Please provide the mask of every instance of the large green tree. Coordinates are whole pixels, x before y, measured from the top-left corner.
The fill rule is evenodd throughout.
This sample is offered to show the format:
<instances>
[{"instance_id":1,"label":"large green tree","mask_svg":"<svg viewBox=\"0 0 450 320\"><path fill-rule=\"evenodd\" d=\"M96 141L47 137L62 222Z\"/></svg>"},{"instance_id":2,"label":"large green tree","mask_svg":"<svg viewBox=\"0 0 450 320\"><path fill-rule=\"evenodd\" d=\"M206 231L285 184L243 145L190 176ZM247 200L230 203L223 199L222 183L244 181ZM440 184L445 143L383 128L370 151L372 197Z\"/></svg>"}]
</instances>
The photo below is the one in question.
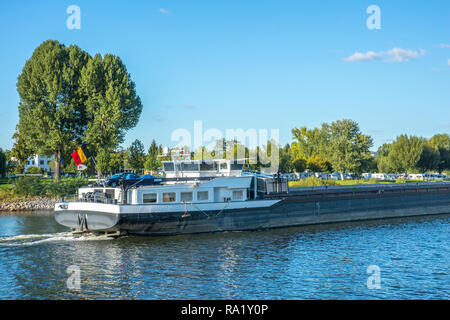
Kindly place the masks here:
<instances>
[{"instance_id":1,"label":"large green tree","mask_svg":"<svg viewBox=\"0 0 450 320\"><path fill-rule=\"evenodd\" d=\"M422 172L433 171L433 172L438 170L438 168L440 161L440 153L438 148L434 146L432 146L427 140L424 144L420 158L418 163L417 164L417 168Z\"/></svg>"},{"instance_id":2,"label":"large green tree","mask_svg":"<svg viewBox=\"0 0 450 320\"><path fill-rule=\"evenodd\" d=\"M92 57L75 45L67 47L56 41L48 40L41 44L26 63L18 79L17 86L20 98L19 107L19 122L16 143L13 153L23 158L31 153L37 153L53 157L55 180L59 180L62 159L67 165L70 161L70 153L83 141L88 142L88 147L97 160L97 170L100 177L102 170L108 170L112 154L123 140L126 132L137 124L142 110L142 104L136 93L135 85L120 58L107 53L103 58L98 54Z\"/></svg>"},{"instance_id":3,"label":"large green tree","mask_svg":"<svg viewBox=\"0 0 450 320\"><path fill-rule=\"evenodd\" d=\"M13 147L11 151L11 156L15 161L17 165L15 169L17 173L24 173L25 164L29 156L31 156L33 152L26 144L24 139L22 130L20 130L20 123L16 125L16 130L13 136L12 136L15 141Z\"/></svg>"},{"instance_id":4,"label":"large green tree","mask_svg":"<svg viewBox=\"0 0 450 320\"><path fill-rule=\"evenodd\" d=\"M310 169L314 171L326 171L331 169L327 163L331 163L333 170L341 172L341 177L343 180L343 172L349 172L360 173L363 169L373 166L374 161L371 156L369 150L373 143L371 137L361 133L358 123L352 120L345 119L336 121L330 124L323 123L320 128L309 129L305 127L296 128L292 129L294 141L291 146L291 151L294 159L298 160L298 165L296 167L301 168L300 163L309 161ZM302 161L297 159L304 159Z\"/></svg>"},{"instance_id":5,"label":"large green tree","mask_svg":"<svg viewBox=\"0 0 450 320\"><path fill-rule=\"evenodd\" d=\"M344 179L343 173L346 172L361 173L364 161L365 161L371 157L369 149L373 144L372 138L369 136L361 133L358 123L352 120L345 119L333 122L330 126L329 153L329 159L334 170L341 172L341 179Z\"/></svg>"},{"instance_id":6,"label":"large green tree","mask_svg":"<svg viewBox=\"0 0 450 320\"><path fill-rule=\"evenodd\" d=\"M17 87L20 99L19 106L19 128L21 137L28 148L34 152L48 156L53 155L55 166L55 182L60 179L61 160L63 152L69 152L68 147L72 145L73 141L80 140L83 133L85 116L84 118L85 105L79 87L81 71L89 59L89 55L76 46L66 47L57 41L47 40L34 50L32 57L25 64L18 78Z\"/></svg>"},{"instance_id":7,"label":"large green tree","mask_svg":"<svg viewBox=\"0 0 450 320\"><path fill-rule=\"evenodd\" d=\"M392 144L392 148L388 156L389 165L395 172L402 173L406 173L411 172L418 171L419 162L426 142L425 138L420 138L415 136L401 135L396 138L396 139Z\"/></svg>"},{"instance_id":8,"label":"large green tree","mask_svg":"<svg viewBox=\"0 0 450 320\"><path fill-rule=\"evenodd\" d=\"M438 150L440 155L438 164L437 169L440 173L446 170L450 170L450 135L448 134L436 134L429 140L429 144L433 147Z\"/></svg>"},{"instance_id":9,"label":"large green tree","mask_svg":"<svg viewBox=\"0 0 450 320\"><path fill-rule=\"evenodd\" d=\"M292 172L294 168L290 145L286 144L284 147L279 149L279 171L282 173L287 173Z\"/></svg>"},{"instance_id":10,"label":"large green tree","mask_svg":"<svg viewBox=\"0 0 450 320\"><path fill-rule=\"evenodd\" d=\"M384 144L378 149L377 153L378 171L386 173L402 173L409 172L444 171L450 163L450 137L445 134L439 134L428 140L422 137L403 135L398 136L392 144Z\"/></svg>"},{"instance_id":11,"label":"large green tree","mask_svg":"<svg viewBox=\"0 0 450 320\"><path fill-rule=\"evenodd\" d=\"M376 162L378 171L384 173L393 173L394 171L390 163L389 154L392 149L392 144L390 143L385 143L379 147L377 151L377 157Z\"/></svg>"},{"instance_id":12,"label":"large green tree","mask_svg":"<svg viewBox=\"0 0 450 320\"><path fill-rule=\"evenodd\" d=\"M295 170L295 172L300 173L304 171L305 171L307 164L306 160L305 160L302 158L298 158L293 161L292 165Z\"/></svg>"},{"instance_id":13,"label":"large green tree","mask_svg":"<svg viewBox=\"0 0 450 320\"><path fill-rule=\"evenodd\" d=\"M327 159L316 155L314 155L307 159L307 163L306 165L309 170L313 172L326 172L331 170L331 165Z\"/></svg>"},{"instance_id":14,"label":"large green tree","mask_svg":"<svg viewBox=\"0 0 450 320\"><path fill-rule=\"evenodd\" d=\"M110 156L109 171L112 173L116 173L120 171L124 168L124 156L125 152L122 150L118 150L118 151L111 153Z\"/></svg>"},{"instance_id":15,"label":"large green tree","mask_svg":"<svg viewBox=\"0 0 450 320\"><path fill-rule=\"evenodd\" d=\"M125 154L125 160L127 163L129 168L133 169L136 173L137 173L144 168L145 155L145 151L144 146L140 140L136 139L127 150Z\"/></svg>"},{"instance_id":16,"label":"large green tree","mask_svg":"<svg viewBox=\"0 0 450 320\"><path fill-rule=\"evenodd\" d=\"M125 66L120 58L111 54L107 54L102 58L99 53L89 60L82 72L81 85L83 94L86 99L86 107L87 127L84 133L84 137L91 151L96 154L98 176L101 176L103 170L107 170L109 164L111 160L110 154L122 143L126 132L137 124L142 110L142 104L138 95L136 94L135 85Z\"/></svg>"},{"instance_id":17,"label":"large green tree","mask_svg":"<svg viewBox=\"0 0 450 320\"><path fill-rule=\"evenodd\" d=\"M305 126L298 128L293 128L292 133L294 141L291 145L292 154L294 158L299 158L308 159L312 156L319 156L323 158L327 157L328 153L330 134L329 129L329 125L324 122L320 128L309 129Z\"/></svg>"},{"instance_id":18,"label":"large green tree","mask_svg":"<svg viewBox=\"0 0 450 320\"><path fill-rule=\"evenodd\" d=\"M158 156L161 154L162 150L161 146L157 145L155 140L153 140L148 150L145 161L144 165L144 169L147 170L155 170L161 165Z\"/></svg>"}]
</instances>

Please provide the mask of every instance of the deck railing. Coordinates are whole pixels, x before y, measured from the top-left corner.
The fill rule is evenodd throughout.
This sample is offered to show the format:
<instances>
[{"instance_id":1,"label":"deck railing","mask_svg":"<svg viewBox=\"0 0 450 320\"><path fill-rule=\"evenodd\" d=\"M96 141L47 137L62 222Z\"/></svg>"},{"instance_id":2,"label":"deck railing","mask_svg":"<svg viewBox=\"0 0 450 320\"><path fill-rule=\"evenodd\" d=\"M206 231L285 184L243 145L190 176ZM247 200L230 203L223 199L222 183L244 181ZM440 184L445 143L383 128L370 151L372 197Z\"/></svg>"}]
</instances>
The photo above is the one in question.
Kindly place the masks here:
<instances>
[{"instance_id":1,"label":"deck railing","mask_svg":"<svg viewBox=\"0 0 450 320\"><path fill-rule=\"evenodd\" d=\"M79 197L79 195L72 195L61 198L61 202L82 202L95 203L112 204L116 204L118 203L117 199L112 198L108 197L103 193L89 193L91 194L87 194L83 197Z\"/></svg>"}]
</instances>

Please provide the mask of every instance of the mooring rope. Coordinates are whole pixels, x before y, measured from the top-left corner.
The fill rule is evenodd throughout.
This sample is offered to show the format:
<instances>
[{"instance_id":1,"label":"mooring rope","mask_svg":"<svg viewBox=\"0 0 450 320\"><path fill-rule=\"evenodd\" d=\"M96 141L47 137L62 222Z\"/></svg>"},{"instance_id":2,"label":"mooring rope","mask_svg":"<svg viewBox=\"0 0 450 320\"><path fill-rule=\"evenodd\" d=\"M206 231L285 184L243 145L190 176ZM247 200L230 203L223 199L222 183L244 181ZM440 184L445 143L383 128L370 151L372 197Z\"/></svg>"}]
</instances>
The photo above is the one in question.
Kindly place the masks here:
<instances>
[{"instance_id":1,"label":"mooring rope","mask_svg":"<svg viewBox=\"0 0 450 320\"><path fill-rule=\"evenodd\" d=\"M189 204L196 208L197 210L201 212L206 216L209 218L207 219L213 219L217 217L230 205L230 201L227 202L227 203L218 213L213 216L208 215L208 214L201 209L193 203L191 202L184 202L185 206L185 212L182 217L186 217L189 215L187 215L188 213L186 209L186 204Z\"/></svg>"}]
</instances>

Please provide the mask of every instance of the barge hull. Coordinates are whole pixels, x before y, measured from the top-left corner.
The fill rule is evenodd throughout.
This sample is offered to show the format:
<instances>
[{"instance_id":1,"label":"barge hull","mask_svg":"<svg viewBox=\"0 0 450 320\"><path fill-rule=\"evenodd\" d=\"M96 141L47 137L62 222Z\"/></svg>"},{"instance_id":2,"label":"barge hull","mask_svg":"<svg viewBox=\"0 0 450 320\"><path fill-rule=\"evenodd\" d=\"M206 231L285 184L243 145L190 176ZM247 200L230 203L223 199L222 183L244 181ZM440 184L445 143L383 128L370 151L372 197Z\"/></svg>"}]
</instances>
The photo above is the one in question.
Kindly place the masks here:
<instances>
[{"instance_id":1,"label":"barge hull","mask_svg":"<svg viewBox=\"0 0 450 320\"><path fill-rule=\"evenodd\" d=\"M160 212L156 212L145 205L138 206L128 205L98 205L95 211L84 211L82 204L69 207L67 211L56 206L55 217L58 222L75 229L79 223L78 216L86 216L88 230L96 232L103 231L116 231L122 234L151 235L168 235L257 230L308 225L358 221L391 218L437 215L450 213L450 184L434 184L429 186L361 187L322 190L296 191L288 193L267 195L264 200L249 200L247 207L239 209L235 207L222 210L210 210L197 208L189 210L182 210L174 205L177 210Z\"/></svg>"},{"instance_id":2,"label":"barge hull","mask_svg":"<svg viewBox=\"0 0 450 320\"><path fill-rule=\"evenodd\" d=\"M271 199L281 199L278 203L266 208L257 208L225 211L215 218L216 212L189 212L189 216L183 218L180 212L165 213L160 215L154 213L150 216L133 214L121 216L118 223L120 229L132 234L153 235L166 235L232 231L262 230L266 229L307 225L357 221L392 218L419 216L438 215L450 213L450 188L445 190L441 189L433 191L418 191L394 193L378 193L370 195L346 195L342 192L341 196L322 194L314 200L309 196L290 194L289 197L274 194Z\"/></svg>"}]
</instances>

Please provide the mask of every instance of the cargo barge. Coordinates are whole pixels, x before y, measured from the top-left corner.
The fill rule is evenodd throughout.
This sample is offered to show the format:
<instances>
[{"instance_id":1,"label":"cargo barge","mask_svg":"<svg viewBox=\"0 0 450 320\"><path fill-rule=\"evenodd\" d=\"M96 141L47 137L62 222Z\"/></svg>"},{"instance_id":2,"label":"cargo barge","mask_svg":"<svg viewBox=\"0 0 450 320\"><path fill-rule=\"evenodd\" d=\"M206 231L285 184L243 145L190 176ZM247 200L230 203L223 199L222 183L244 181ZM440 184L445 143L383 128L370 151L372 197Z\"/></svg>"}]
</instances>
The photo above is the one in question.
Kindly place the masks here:
<instances>
[{"instance_id":1,"label":"cargo barge","mask_svg":"<svg viewBox=\"0 0 450 320\"><path fill-rule=\"evenodd\" d=\"M242 165L232 160L211 160L207 161L183 160L164 162L166 178L135 179L122 181L115 187L97 185L80 188L76 199L65 199L55 204L55 218L57 222L70 228L75 232L104 233L114 235L132 234L137 235L168 235L257 230L305 225L442 214L450 213L450 183L423 183L387 184L300 188L288 188L288 181L277 176L243 171Z\"/></svg>"}]
</instances>

